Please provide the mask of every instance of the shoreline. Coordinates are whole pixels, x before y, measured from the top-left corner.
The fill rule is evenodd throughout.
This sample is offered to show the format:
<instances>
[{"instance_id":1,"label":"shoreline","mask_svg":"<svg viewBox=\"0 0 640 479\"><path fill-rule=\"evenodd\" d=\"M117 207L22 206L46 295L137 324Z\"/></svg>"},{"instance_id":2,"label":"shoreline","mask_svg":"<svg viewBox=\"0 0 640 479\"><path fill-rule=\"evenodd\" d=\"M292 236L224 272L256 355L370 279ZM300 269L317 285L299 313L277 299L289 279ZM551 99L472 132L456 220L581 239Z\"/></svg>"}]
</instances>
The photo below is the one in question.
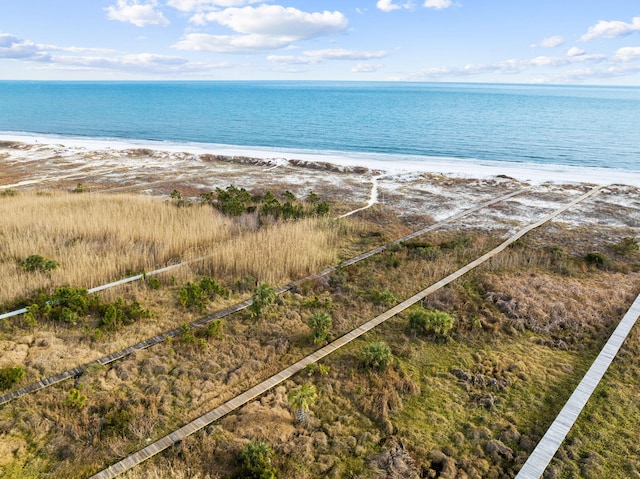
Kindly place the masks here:
<instances>
[{"instance_id":1,"label":"shoreline","mask_svg":"<svg viewBox=\"0 0 640 479\"><path fill-rule=\"evenodd\" d=\"M21 143L33 146L69 148L74 153L93 151L118 151L142 148L169 154L217 155L261 160L277 166L297 161L329 164L349 168L364 168L386 176L427 173L455 177L485 179L504 176L532 184L552 183L609 185L618 184L640 187L640 170L625 170L552 164L545 165L541 164L434 157L418 157L352 152L310 151L306 152L282 148L273 148L197 143L184 143L164 141L108 138L91 138L33 134L25 132L17 133L1 132L0 141Z\"/></svg>"}]
</instances>

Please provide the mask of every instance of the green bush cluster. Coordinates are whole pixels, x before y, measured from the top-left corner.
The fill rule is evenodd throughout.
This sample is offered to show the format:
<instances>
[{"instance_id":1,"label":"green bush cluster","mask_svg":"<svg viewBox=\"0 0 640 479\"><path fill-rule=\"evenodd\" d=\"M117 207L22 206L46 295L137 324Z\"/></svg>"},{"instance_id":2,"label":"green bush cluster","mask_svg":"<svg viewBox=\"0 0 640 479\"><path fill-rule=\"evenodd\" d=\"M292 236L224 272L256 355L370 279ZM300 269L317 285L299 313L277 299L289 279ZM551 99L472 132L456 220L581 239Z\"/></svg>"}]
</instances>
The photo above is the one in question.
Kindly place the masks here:
<instances>
[{"instance_id":1,"label":"green bush cluster","mask_svg":"<svg viewBox=\"0 0 640 479\"><path fill-rule=\"evenodd\" d=\"M53 260L44 257L40 255L35 254L29 256L19 264L24 271L33 272L39 271L40 272L47 272L52 270L58 267L59 263Z\"/></svg>"},{"instance_id":2,"label":"green bush cluster","mask_svg":"<svg viewBox=\"0 0 640 479\"><path fill-rule=\"evenodd\" d=\"M391 363L393 359L393 355L389 346L384 342L373 342L375 343L370 343L364 346L362 350L362 362L367 367L381 371L386 369Z\"/></svg>"},{"instance_id":3,"label":"green bush cluster","mask_svg":"<svg viewBox=\"0 0 640 479\"><path fill-rule=\"evenodd\" d=\"M279 200L272 192L268 191L263 195L252 195L245 189L230 185L226 189L216 188L215 192L204 193L199 196L203 203L210 203L225 214L231 216L239 216L243 214L257 212L262 216L269 216L281 219L298 219L311 216L323 216L329 214L330 208L327 202L319 201L317 195L310 193L305 201L299 201L291 191L285 191Z\"/></svg>"},{"instance_id":4,"label":"green bush cluster","mask_svg":"<svg viewBox=\"0 0 640 479\"><path fill-rule=\"evenodd\" d=\"M66 287L58 287L52 295L42 294L28 307L24 317L28 324L34 324L41 320L50 320L74 325L82 318L91 315L99 318L98 327L104 330L116 330L125 325L131 324L139 319L152 316L150 312L142 307L138 302L126 303L123 298L119 298L113 303L103 303L98 296L89 297L87 290L82 288Z\"/></svg>"},{"instance_id":5,"label":"green bush cluster","mask_svg":"<svg viewBox=\"0 0 640 479\"><path fill-rule=\"evenodd\" d=\"M3 189L5 190L0 190L0 197L13 197L18 195L17 191L12 189Z\"/></svg>"},{"instance_id":6,"label":"green bush cluster","mask_svg":"<svg viewBox=\"0 0 640 479\"><path fill-rule=\"evenodd\" d=\"M202 336L207 339L222 339L224 335L223 332L223 323L221 319L216 319L208 324L206 328L202 332Z\"/></svg>"},{"instance_id":7,"label":"green bush cluster","mask_svg":"<svg viewBox=\"0 0 640 479\"><path fill-rule=\"evenodd\" d=\"M316 344L322 343L330 337L330 332L332 325L332 319L330 315L324 312L319 311L307 318L307 323L311 331L311 339Z\"/></svg>"},{"instance_id":8,"label":"green bush cluster","mask_svg":"<svg viewBox=\"0 0 640 479\"><path fill-rule=\"evenodd\" d=\"M0 390L4 390L9 389L19 382L23 379L25 375L25 369L19 366L17 367L6 367L0 368Z\"/></svg>"},{"instance_id":9,"label":"green bush cluster","mask_svg":"<svg viewBox=\"0 0 640 479\"><path fill-rule=\"evenodd\" d=\"M604 270L610 265L611 261L607 256L602 253L598 252L591 252L584 255L584 260L588 265L596 267L596 268Z\"/></svg>"},{"instance_id":10,"label":"green bush cluster","mask_svg":"<svg viewBox=\"0 0 640 479\"><path fill-rule=\"evenodd\" d=\"M439 338L447 338L454 325L454 318L446 312L438 310L421 310L415 310L410 313L408 319L408 324L409 328L415 331L420 331L427 334L432 334Z\"/></svg>"},{"instance_id":11,"label":"green bush cluster","mask_svg":"<svg viewBox=\"0 0 640 479\"><path fill-rule=\"evenodd\" d=\"M72 408L81 409L86 405L87 397L86 395L82 393L80 389L75 388L71 388L69 392L65 401L65 405Z\"/></svg>"},{"instance_id":12,"label":"green bush cluster","mask_svg":"<svg viewBox=\"0 0 640 479\"><path fill-rule=\"evenodd\" d=\"M253 440L245 445L238 455L238 460L242 468L242 473L241 477L248 479L276 479L276 471L270 462L273 455L273 451L269 445L265 442L257 440Z\"/></svg>"},{"instance_id":13,"label":"green bush cluster","mask_svg":"<svg viewBox=\"0 0 640 479\"><path fill-rule=\"evenodd\" d=\"M51 320L66 323L75 324L79 318L88 314L91 303L86 289L69 287L58 287L52 295L41 294L33 304L27 307L27 312L25 315L26 322L36 322L39 320Z\"/></svg>"},{"instance_id":14,"label":"green bush cluster","mask_svg":"<svg viewBox=\"0 0 640 479\"><path fill-rule=\"evenodd\" d=\"M271 305L275 302L277 295L275 288L265 283L261 283L256 288L252 296L252 304L247 307L253 318L259 318L267 307Z\"/></svg>"},{"instance_id":15,"label":"green bush cluster","mask_svg":"<svg viewBox=\"0 0 640 479\"><path fill-rule=\"evenodd\" d=\"M113 303L98 305L98 311L100 315L100 320L99 327L110 330L116 330L125 325L132 324L142 318L147 318L151 316L150 311L142 308L140 304L136 301L126 305L123 298L119 298Z\"/></svg>"},{"instance_id":16,"label":"green bush cluster","mask_svg":"<svg viewBox=\"0 0 640 479\"><path fill-rule=\"evenodd\" d=\"M397 300L394 294L388 289L381 290L373 288L366 291L365 296L368 300L377 305L389 305L395 303Z\"/></svg>"},{"instance_id":17,"label":"green bush cluster","mask_svg":"<svg viewBox=\"0 0 640 479\"><path fill-rule=\"evenodd\" d=\"M181 287L179 291L179 303L185 307L195 307L200 309L204 309L207 303L213 300L218 296L225 297L229 297L229 291L216 282L215 280L209 277L204 277L198 282L187 282L185 286Z\"/></svg>"}]
</instances>

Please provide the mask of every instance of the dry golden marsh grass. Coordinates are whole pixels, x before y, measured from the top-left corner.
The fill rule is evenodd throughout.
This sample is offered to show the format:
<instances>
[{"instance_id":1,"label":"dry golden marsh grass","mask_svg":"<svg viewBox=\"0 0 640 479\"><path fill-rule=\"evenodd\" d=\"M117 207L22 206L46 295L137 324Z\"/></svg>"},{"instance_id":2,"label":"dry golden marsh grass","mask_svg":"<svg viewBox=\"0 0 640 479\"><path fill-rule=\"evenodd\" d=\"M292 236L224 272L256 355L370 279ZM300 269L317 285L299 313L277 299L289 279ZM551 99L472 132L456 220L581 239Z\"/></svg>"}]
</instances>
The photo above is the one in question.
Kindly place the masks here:
<instances>
[{"instance_id":1,"label":"dry golden marsh grass","mask_svg":"<svg viewBox=\"0 0 640 479\"><path fill-rule=\"evenodd\" d=\"M124 277L134 272L150 271L166 265L204 256L211 256L206 262L209 271L239 278L248 275L275 284L303 276L335 262L339 227L321 219L306 219L302 221L274 223L267 228L257 229L254 221L240 222L231 220L209 206L197 205L178 207L169 201L133 195L93 195L56 192L21 192L17 195L0 198L0 274L3 278L3 287L0 291L0 304L33 295L38 290L50 291L61 284L89 288ZM55 261L61 266L49 272L25 272L19 264L34 253Z\"/></svg>"}]
</instances>

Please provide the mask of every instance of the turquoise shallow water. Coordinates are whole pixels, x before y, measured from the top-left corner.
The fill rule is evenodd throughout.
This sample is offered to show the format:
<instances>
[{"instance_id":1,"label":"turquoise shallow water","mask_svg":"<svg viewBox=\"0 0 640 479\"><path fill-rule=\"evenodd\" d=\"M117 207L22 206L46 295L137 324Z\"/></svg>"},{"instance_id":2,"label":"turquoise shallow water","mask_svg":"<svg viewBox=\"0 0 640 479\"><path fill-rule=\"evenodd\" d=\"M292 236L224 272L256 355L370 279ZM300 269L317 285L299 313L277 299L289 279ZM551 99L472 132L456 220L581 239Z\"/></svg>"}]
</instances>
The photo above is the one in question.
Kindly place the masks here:
<instances>
[{"instance_id":1,"label":"turquoise shallow water","mask_svg":"<svg viewBox=\"0 0 640 479\"><path fill-rule=\"evenodd\" d=\"M0 131L18 133L211 144L274 148L313 153L319 152L381 154L397 160L435 157L610 168L621 170L640 170L640 88L622 87L540 86L516 85L314 82L34 82L0 81Z\"/></svg>"}]
</instances>

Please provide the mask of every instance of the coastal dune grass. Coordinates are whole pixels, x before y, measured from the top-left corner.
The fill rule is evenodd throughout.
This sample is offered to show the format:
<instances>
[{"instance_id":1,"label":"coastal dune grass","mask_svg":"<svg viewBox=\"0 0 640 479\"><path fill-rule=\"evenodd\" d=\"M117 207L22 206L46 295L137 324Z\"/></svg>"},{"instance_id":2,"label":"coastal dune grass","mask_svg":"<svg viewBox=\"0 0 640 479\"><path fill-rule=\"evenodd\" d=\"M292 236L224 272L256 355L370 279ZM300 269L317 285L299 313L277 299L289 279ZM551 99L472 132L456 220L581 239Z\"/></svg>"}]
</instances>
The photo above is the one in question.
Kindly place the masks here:
<instances>
[{"instance_id":1,"label":"coastal dune grass","mask_svg":"<svg viewBox=\"0 0 640 479\"><path fill-rule=\"evenodd\" d=\"M265 228L257 228L255 221L239 221L228 218L209 206L201 205L180 208L168 201L132 195L90 195L55 192L38 193L21 192L14 196L0 198L0 274L3 279L3 287L0 291L0 304L9 304L30 297L42 290L50 292L60 285L88 288L171 264L213 254L212 259L207 261L207 269L239 277L250 275L274 283L312 272L335 261L337 230L328 220L309 219L298 222L276 222ZM56 269L48 271L26 271L20 264L31 255L39 255L60 264Z\"/></svg>"}]
</instances>

